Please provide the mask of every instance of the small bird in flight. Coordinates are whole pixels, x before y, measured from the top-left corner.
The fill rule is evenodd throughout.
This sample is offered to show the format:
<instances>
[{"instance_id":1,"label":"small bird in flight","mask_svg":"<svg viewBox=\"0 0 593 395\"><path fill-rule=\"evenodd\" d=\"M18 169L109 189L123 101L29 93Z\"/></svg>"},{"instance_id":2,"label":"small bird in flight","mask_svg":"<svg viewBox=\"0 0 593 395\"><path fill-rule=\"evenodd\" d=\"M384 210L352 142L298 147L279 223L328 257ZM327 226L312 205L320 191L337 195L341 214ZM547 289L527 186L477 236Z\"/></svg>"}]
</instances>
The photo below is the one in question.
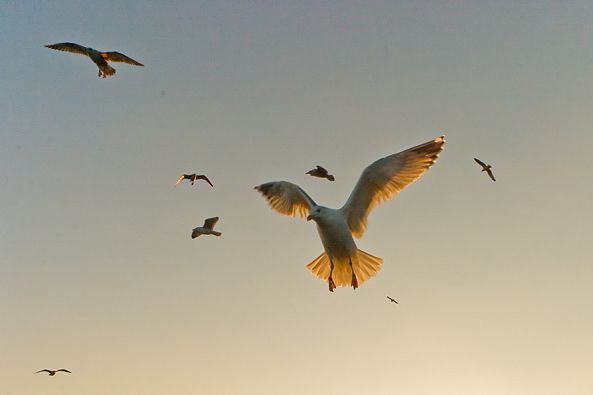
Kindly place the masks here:
<instances>
[{"instance_id":1,"label":"small bird in flight","mask_svg":"<svg viewBox=\"0 0 593 395\"><path fill-rule=\"evenodd\" d=\"M492 168L491 165L487 165L483 162L476 158L474 158L475 162L479 164L482 168L482 172L485 171L487 172L490 178L494 181L496 181L491 169Z\"/></svg>"},{"instance_id":2,"label":"small bird in flight","mask_svg":"<svg viewBox=\"0 0 593 395\"><path fill-rule=\"evenodd\" d=\"M383 260L357 248L353 237L361 238L366 228L368 217L372 210L380 204L394 197L424 174L436 162L446 140L443 135L425 143L377 160L365 168L346 203L338 210L318 205L305 191L295 184L285 181L268 182L255 187L267 201L271 208L281 214L289 216L300 216L315 221L324 252L306 266L316 277L326 282L331 292L338 286L351 286L355 289L365 281L372 277L380 270Z\"/></svg>"},{"instance_id":3,"label":"small bird in flight","mask_svg":"<svg viewBox=\"0 0 593 395\"><path fill-rule=\"evenodd\" d=\"M176 186L180 183L185 179L191 180L190 181L191 185L195 185L194 184L196 180L204 180L213 187L213 185L206 175L190 174L182 174L178 179L175 185Z\"/></svg>"},{"instance_id":4,"label":"small bird in flight","mask_svg":"<svg viewBox=\"0 0 593 395\"><path fill-rule=\"evenodd\" d=\"M103 78L114 75L117 71L106 62L106 61L127 63L128 64L138 66L144 66L144 65L134 60L119 52L102 52L89 47L85 47L74 43L65 42L67 43L60 43L45 45L45 47L56 50L74 53L88 56L97 66L99 68L98 77Z\"/></svg>"},{"instance_id":5,"label":"small bird in flight","mask_svg":"<svg viewBox=\"0 0 593 395\"><path fill-rule=\"evenodd\" d=\"M72 373L71 371L64 369L52 370L46 369L45 369L35 372L35 374L43 372L47 372L49 375L50 376L54 376L57 372L61 372Z\"/></svg>"},{"instance_id":6,"label":"small bird in flight","mask_svg":"<svg viewBox=\"0 0 593 395\"><path fill-rule=\"evenodd\" d=\"M324 178L328 179L330 181L335 181L335 177L332 175L328 174L327 170L321 166L317 165L316 168L309 171L305 173L315 177Z\"/></svg>"},{"instance_id":7,"label":"small bird in flight","mask_svg":"<svg viewBox=\"0 0 593 395\"><path fill-rule=\"evenodd\" d=\"M398 304L399 304L396 300L388 296L387 295L387 299L388 299L392 302Z\"/></svg>"},{"instance_id":8,"label":"small bird in flight","mask_svg":"<svg viewBox=\"0 0 593 395\"><path fill-rule=\"evenodd\" d=\"M192 240L201 235L210 235L221 236L221 232L216 231L212 230L219 219L219 217L213 217L205 220L203 226L194 228L191 235Z\"/></svg>"}]
</instances>

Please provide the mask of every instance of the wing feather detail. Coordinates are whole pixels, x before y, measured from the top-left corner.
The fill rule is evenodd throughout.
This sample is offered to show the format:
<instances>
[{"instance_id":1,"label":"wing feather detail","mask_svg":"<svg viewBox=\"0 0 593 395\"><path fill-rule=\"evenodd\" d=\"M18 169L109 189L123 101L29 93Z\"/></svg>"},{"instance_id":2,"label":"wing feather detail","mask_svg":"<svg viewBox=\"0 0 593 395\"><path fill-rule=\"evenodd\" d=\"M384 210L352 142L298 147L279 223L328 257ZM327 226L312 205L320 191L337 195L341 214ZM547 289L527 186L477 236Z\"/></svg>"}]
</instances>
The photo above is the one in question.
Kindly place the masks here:
<instances>
[{"instance_id":1,"label":"wing feather detail","mask_svg":"<svg viewBox=\"0 0 593 395\"><path fill-rule=\"evenodd\" d=\"M483 162L480 160L476 158L474 158L475 162L477 163L484 168L487 168L487 165Z\"/></svg>"},{"instance_id":2,"label":"wing feather detail","mask_svg":"<svg viewBox=\"0 0 593 395\"><path fill-rule=\"evenodd\" d=\"M66 42L64 43L59 43L47 45L45 45L45 47L56 50L68 52L83 55L87 55L87 48L83 46L74 43Z\"/></svg>"},{"instance_id":3,"label":"wing feather detail","mask_svg":"<svg viewBox=\"0 0 593 395\"><path fill-rule=\"evenodd\" d=\"M117 52L101 52L101 56L106 60L113 62L118 62L125 63L138 66L144 66L144 65L125 55L121 53Z\"/></svg>"},{"instance_id":4,"label":"wing feather detail","mask_svg":"<svg viewBox=\"0 0 593 395\"><path fill-rule=\"evenodd\" d=\"M208 178L206 175L198 175L197 174L196 179L200 179L205 181L212 187L214 187L212 183Z\"/></svg>"},{"instance_id":5,"label":"wing feather detail","mask_svg":"<svg viewBox=\"0 0 593 395\"><path fill-rule=\"evenodd\" d=\"M436 161L445 143L444 135L430 141L401 152L380 159L371 164L364 170L345 205L341 209L354 237L361 238L367 226L368 216L375 207L395 196L425 173Z\"/></svg>"},{"instance_id":6,"label":"wing feather detail","mask_svg":"<svg viewBox=\"0 0 593 395\"><path fill-rule=\"evenodd\" d=\"M281 214L294 217L298 215L303 218L306 218L311 208L317 205L309 195L298 186L292 183L285 181L279 181L277 182L270 182L257 186L254 188L264 196L271 208Z\"/></svg>"},{"instance_id":7,"label":"wing feather detail","mask_svg":"<svg viewBox=\"0 0 593 395\"><path fill-rule=\"evenodd\" d=\"M205 220L203 227L207 229L213 230L214 227L217 222L218 222L219 218L220 217L213 217Z\"/></svg>"}]
</instances>

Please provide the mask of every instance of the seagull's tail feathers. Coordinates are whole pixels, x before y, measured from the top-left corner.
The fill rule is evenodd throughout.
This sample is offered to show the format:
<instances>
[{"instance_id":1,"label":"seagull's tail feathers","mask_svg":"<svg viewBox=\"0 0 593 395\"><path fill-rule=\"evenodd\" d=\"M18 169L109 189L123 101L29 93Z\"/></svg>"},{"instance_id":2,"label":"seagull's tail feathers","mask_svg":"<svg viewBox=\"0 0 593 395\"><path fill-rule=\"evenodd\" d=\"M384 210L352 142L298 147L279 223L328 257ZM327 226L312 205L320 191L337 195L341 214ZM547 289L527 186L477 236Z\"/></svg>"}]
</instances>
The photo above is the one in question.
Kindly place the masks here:
<instances>
[{"instance_id":1,"label":"seagull's tail feathers","mask_svg":"<svg viewBox=\"0 0 593 395\"><path fill-rule=\"evenodd\" d=\"M306 266L312 273L314 275L318 278L324 281L327 281L329 277L331 266L330 260L328 255L324 252L316 258L310 263Z\"/></svg>"},{"instance_id":2,"label":"seagull's tail feathers","mask_svg":"<svg viewBox=\"0 0 593 395\"><path fill-rule=\"evenodd\" d=\"M216 231L212 231L212 234L216 236L220 236L223 234L220 232Z\"/></svg>"},{"instance_id":3,"label":"seagull's tail feathers","mask_svg":"<svg viewBox=\"0 0 593 395\"><path fill-rule=\"evenodd\" d=\"M381 268L383 261L381 258L369 254L364 251L357 249L352 259L352 267L359 285L375 275ZM334 259L334 269L332 275L332 279L337 287L346 287L352 285L352 272L349 259ZM331 262L329 256L324 252L306 266L315 276L324 281L328 281L331 269Z\"/></svg>"},{"instance_id":4,"label":"seagull's tail feathers","mask_svg":"<svg viewBox=\"0 0 593 395\"><path fill-rule=\"evenodd\" d=\"M375 275L379 272L383 263L382 258L372 255L362 250L356 249L357 259L353 260L353 266L359 285Z\"/></svg>"},{"instance_id":5,"label":"seagull's tail feathers","mask_svg":"<svg viewBox=\"0 0 593 395\"><path fill-rule=\"evenodd\" d=\"M106 62L105 64L100 66L100 69L103 74L104 78L114 75L116 72L116 70L108 64Z\"/></svg>"}]
</instances>

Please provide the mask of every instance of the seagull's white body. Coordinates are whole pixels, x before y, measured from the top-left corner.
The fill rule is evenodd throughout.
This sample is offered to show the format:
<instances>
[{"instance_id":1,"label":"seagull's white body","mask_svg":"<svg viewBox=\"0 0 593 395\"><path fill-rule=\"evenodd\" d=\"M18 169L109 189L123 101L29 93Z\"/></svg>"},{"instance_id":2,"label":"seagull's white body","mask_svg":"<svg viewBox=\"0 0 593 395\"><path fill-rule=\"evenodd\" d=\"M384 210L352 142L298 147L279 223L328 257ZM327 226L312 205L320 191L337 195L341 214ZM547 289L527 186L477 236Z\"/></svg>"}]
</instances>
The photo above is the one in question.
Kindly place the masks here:
<instances>
[{"instance_id":1,"label":"seagull's white body","mask_svg":"<svg viewBox=\"0 0 593 395\"><path fill-rule=\"evenodd\" d=\"M192 230L192 236L191 234L192 239L199 237L201 235L210 235L221 236L221 232L216 231L213 229L215 225L219 219L219 217L213 217L205 220L202 227L197 227Z\"/></svg>"},{"instance_id":2,"label":"seagull's white body","mask_svg":"<svg viewBox=\"0 0 593 395\"><path fill-rule=\"evenodd\" d=\"M334 209L318 206L323 211L323 215L318 216L316 222L317 230L325 250L328 255L333 258L343 259L352 256L357 247L352 236L352 234L345 219L344 213L339 209Z\"/></svg>"},{"instance_id":3,"label":"seagull's white body","mask_svg":"<svg viewBox=\"0 0 593 395\"><path fill-rule=\"evenodd\" d=\"M270 182L254 187L266 198L273 209L284 215L305 217L316 222L318 233L325 251L307 266L312 273L328 283L330 292L337 286L351 286L355 289L379 271L382 264L382 259L369 254L357 248L353 237L361 238L367 225L367 218L371 210L382 202L391 198L417 179L434 164L445 143L444 135L431 141L376 161L365 169L345 205L338 210L318 205L298 186L287 181Z\"/></svg>"}]
</instances>

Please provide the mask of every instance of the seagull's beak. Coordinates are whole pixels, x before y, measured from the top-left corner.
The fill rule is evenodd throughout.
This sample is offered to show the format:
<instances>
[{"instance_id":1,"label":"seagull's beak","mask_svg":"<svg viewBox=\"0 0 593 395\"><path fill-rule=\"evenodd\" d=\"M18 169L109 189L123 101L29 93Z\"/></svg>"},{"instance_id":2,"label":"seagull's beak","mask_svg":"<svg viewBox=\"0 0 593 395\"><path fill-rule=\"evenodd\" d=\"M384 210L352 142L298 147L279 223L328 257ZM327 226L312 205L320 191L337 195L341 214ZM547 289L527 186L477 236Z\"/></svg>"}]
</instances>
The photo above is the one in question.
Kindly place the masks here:
<instances>
[{"instance_id":1,"label":"seagull's beak","mask_svg":"<svg viewBox=\"0 0 593 395\"><path fill-rule=\"evenodd\" d=\"M313 216L312 215L308 215L306 219L308 220L306 221L309 221L313 219Z\"/></svg>"}]
</instances>

